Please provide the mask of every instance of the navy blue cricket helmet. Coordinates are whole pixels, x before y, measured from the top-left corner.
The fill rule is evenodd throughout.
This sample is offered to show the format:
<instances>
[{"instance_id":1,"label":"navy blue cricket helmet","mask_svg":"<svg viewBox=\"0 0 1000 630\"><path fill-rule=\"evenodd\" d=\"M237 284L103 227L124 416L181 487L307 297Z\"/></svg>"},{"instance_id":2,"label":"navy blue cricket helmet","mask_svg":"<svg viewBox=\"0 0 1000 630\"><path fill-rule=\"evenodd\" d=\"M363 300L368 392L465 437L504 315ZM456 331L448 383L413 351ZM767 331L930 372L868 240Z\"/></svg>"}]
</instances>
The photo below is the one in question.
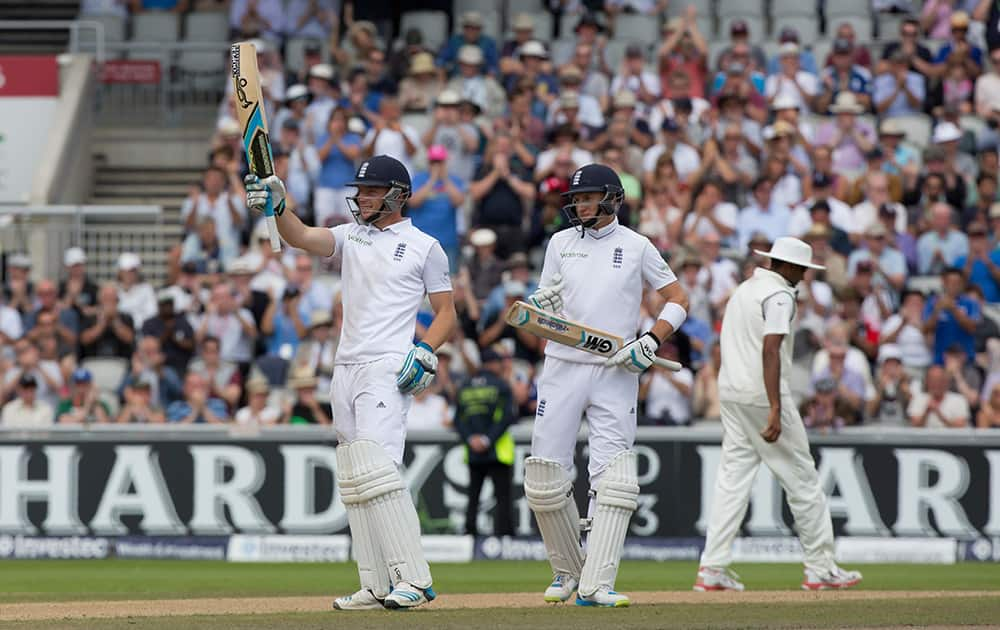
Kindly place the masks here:
<instances>
[{"instance_id":1,"label":"navy blue cricket helmet","mask_svg":"<svg viewBox=\"0 0 1000 630\"><path fill-rule=\"evenodd\" d=\"M351 212L359 223L371 224L386 215L401 210L412 193L412 185L410 176L405 166L398 160L387 155L377 155L366 160L359 166L354 179L345 185L354 187L365 186L387 187L389 189L383 197L383 204L376 214L367 220L362 217L357 195L347 197Z\"/></svg>"},{"instance_id":2,"label":"navy blue cricket helmet","mask_svg":"<svg viewBox=\"0 0 1000 630\"><path fill-rule=\"evenodd\" d=\"M569 190L561 195L571 202L563 205L563 210L570 224L582 231L596 224L602 215L616 215L624 199L624 190L619 177L614 170L607 166L595 163L582 166L571 175ZM597 215L587 219L580 219L577 210L577 202L573 201L575 195L590 192L601 192L605 194L599 203Z\"/></svg>"}]
</instances>

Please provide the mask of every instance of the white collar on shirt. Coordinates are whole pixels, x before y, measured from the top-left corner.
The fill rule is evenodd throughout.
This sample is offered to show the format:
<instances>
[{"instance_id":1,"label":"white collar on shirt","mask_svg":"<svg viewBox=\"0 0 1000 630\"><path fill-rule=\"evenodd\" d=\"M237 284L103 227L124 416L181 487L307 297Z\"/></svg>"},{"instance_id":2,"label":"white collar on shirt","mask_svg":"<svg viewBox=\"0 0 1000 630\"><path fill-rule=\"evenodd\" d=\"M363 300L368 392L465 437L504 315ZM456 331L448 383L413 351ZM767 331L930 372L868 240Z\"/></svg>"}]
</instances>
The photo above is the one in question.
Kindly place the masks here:
<instances>
[{"instance_id":1,"label":"white collar on shirt","mask_svg":"<svg viewBox=\"0 0 1000 630\"><path fill-rule=\"evenodd\" d=\"M585 228L586 234L596 239L600 239L609 235L615 231L619 225L617 218L616 216L609 224L601 228L596 229L590 228Z\"/></svg>"},{"instance_id":2,"label":"white collar on shirt","mask_svg":"<svg viewBox=\"0 0 1000 630\"><path fill-rule=\"evenodd\" d=\"M413 224L410 218L405 218L400 221L394 223L383 228L379 228L373 224L365 225L369 232L383 232L387 231L398 234L407 229Z\"/></svg>"}]
</instances>

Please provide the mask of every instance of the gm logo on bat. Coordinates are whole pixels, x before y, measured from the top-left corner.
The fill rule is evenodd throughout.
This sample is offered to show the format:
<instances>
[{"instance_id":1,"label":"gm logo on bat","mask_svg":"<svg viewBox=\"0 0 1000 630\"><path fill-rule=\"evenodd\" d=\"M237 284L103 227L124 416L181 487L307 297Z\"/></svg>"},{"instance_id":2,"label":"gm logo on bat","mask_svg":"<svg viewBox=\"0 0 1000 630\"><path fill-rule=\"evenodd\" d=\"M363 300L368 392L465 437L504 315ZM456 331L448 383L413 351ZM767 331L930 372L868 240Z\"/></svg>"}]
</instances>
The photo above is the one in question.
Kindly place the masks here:
<instances>
[{"instance_id":1,"label":"gm logo on bat","mask_svg":"<svg viewBox=\"0 0 1000 630\"><path fill-rule=\"evenodd\" d=\"M606 338L594 335L588 335L583 339L582 339L578 347L597 352L601 354L609 354L613 349L615 344L610 340Z\"/></svg>"}]
</instances>

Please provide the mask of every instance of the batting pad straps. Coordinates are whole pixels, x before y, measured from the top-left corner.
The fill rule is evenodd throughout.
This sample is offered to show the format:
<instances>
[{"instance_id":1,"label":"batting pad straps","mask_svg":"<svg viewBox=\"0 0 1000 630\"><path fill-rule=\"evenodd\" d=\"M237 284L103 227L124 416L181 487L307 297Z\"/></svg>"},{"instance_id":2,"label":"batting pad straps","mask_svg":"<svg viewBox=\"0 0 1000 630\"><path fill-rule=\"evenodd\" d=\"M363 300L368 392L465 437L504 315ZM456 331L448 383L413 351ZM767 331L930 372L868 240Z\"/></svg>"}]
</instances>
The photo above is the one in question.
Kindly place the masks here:
<instances>
[{"instance_id":1,"label":"batting pad straps","mask_svg":"<svg viewBox=\"0 0 1000 630\"><path fill-rule=\"evenodd\" d=\"M658 318L670 323L674 332L678 331L686 320L688 315L684 307L677 303L673 302L667 302L659 314Z\"/></svg>"},{"instance_id":2,"label":"batting pad straps","mask_svg":"<svg viewBox=\"0 0 1000 630\"><path fill-rule=\"evenodd\" d=\"M336 478L341 497L346 509L351 535L352 551L358 566L358 570L361 586L370 590L379 598L385 598L391 590L387 566L374 540L375 533L366 513L362 508L360 496L358 492L350 442L337 445L336 454Z\"/></svg>"},{"instance_id":3,"label":"batting pad straps","mask_svg":"<svg viewBox=\"0 0 1000 630\"><path fill-rule=\"evenodd\" d=\"M588 537L587 558L580 578L579 593L585 596L593 595L602 585L613 590L629 522L636 508L639 491L636 454L632 451L623 451L614 457L597 484L596 507L591 531Z\"/></svg>"},{"instance_id":4,"label":"batting pad straps","mask_svg":"<svg viewBox=\"0 0 1000 630\"><path fill-rule=\"evenodd\" d=\"M583 568L584 557L580 541L580 522L578 509L573 496L573 484L566 472L557 462L536 457L529 457L525 462L524 490L527 501L535 516L553 571L578 578Z\"/></svg>"},{"instance_id":5,"label":"batting pad straps","mask_svg":"<svg viewBox=\"0 0 1000 630\"><path fill-rule=\"evenodd\" d=\"M372 534L373 549L380 550L388 578L394 584L404 580L419 588L429 588L432 582L429 568L423 554L420 538L420 525L412 499L396 467L383 448L375 442L368 440L356 440L350 443L350 458L353 464L355 489L360 506Z\"/></svg>"}]
</instances>

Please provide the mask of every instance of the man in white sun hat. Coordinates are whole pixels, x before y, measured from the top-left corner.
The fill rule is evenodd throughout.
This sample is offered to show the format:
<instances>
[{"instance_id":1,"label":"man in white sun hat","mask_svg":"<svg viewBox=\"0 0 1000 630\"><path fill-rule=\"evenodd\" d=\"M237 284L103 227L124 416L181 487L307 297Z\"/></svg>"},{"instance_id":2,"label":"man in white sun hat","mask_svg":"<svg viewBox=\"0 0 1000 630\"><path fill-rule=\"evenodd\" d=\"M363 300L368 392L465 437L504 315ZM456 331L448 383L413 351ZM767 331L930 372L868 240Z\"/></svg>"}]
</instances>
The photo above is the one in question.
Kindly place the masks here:
<instances>
[{"instance_id":1,"label":"man in white sun hat","mask_svg":"<svg viewBox=\"0 0 1000 630\"><path fill-rule=\"evenodd\" d=\"M741 284L730 298L725 311L720 338L722 364L719 375L719 391L723 432L722 451L713 495L706 541L694 589L698 591L745 590L737 575L728 569L732 561L731 548L747 509L750 494L759 464L763 461L785 489L804 553L805 577L801 588L811 590L851 587L861 582L861 573L840 569L834 561L834 538L830 513L810 452L804 425L793 401L789 385L796 314L796 287L808 269L826 269L812 262L812 248L804 242L787 236L775 240L770 252L754 251L759 255L770 259L770 269L757 268L751 278Z\"/></svg>"}]
</instances>

